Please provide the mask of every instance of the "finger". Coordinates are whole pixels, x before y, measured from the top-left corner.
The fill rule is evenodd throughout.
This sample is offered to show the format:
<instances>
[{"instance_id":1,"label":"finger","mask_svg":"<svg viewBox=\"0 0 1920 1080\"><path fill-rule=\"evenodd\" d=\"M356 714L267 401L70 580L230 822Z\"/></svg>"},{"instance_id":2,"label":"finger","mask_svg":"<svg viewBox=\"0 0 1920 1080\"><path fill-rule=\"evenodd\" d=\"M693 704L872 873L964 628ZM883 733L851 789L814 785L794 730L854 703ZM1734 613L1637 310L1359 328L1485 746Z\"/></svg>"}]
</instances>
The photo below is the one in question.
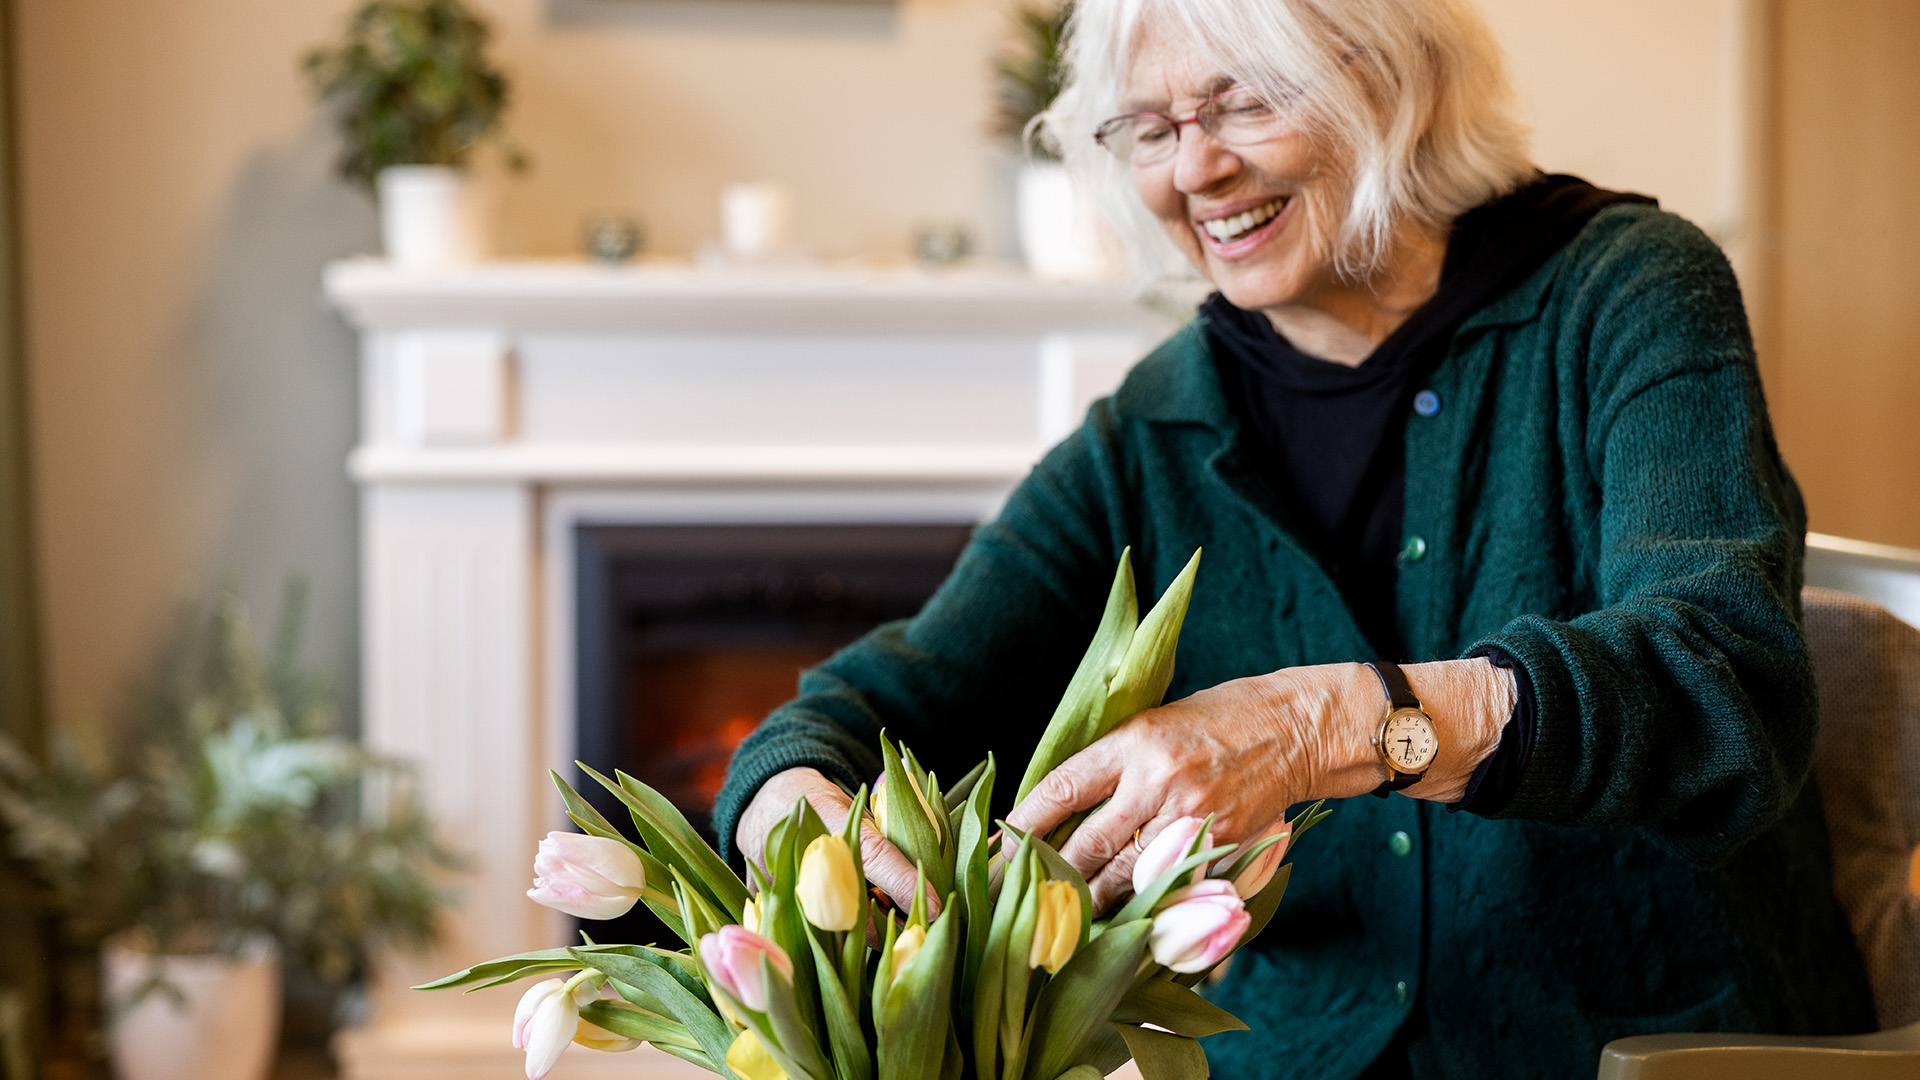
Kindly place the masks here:
<instances>
[{"instance_id":1,"label":"finger","mask_svg":"<svg viewBox=\"0 0 1920 1080\"><path fill-rule=\"evenodd\" d=\"M1073 814L1097 805L1115 792L1122 772L1119 758L1104 739L1081 751L1050 772L1007 816L1007 823L1022 832L1044 836Z\"/></svg>"},{"instance_id":2,"label":"finger","mask_svg":"<svg viewBox=\"0 0 1920 1080\"><path fill-rule=\"evenodd\" d=\"M1153 817L1130 832L1120 850L1095 873L1088 876L1095 912L1106 912L1131 896L1134 891L1133 871L1145 849L1170 823L1171 819L1162 814Z\"/></svg>"},{"instance_id":3,"label":"finger","mask_svg":"<svg viewBox=\"0 0 1920 1080\"><path fill-rule=\"evenodd\" d=\"M1117 861L1129 872L1138 853L1133 846L1136 833L1154 820L1155 807L1123 791L1118 793L1077 828L1061 852L1065 859L1091 881L1100 872ZM1142 843L1149 839L1142 833Z\"/></svg>"}]
</instances>

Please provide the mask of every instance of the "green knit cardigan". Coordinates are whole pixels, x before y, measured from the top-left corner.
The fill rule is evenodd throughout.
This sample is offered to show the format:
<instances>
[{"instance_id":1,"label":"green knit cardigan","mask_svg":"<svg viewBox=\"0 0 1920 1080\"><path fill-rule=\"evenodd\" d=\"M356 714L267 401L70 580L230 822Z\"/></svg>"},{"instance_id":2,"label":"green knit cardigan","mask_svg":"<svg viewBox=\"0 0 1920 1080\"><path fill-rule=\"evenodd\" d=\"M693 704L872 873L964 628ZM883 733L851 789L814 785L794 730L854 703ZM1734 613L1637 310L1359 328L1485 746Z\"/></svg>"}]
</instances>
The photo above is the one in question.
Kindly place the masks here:
<instances>
[{"instance_id":1,"label":"green knit cardigan","mask_svg":"<svg viewBox=\"0 0 1920 1080\"><path fill-rule=\"evenodd\" d=\"M1304 841L1281 913L1212 992L1252 1029L1205 1040L1216 1077L1353 1077L1401 1030L1417 1077L1592 1076L1602 1043L1627 1034L1680 1030L1868 1031L1874 1020L1861 962L1832 894L1823 818L1811 779L1818 702L1798 616L1805 511L1769 428L1738 287L1720 250L1685 220L1646 206L1610 207L1526 280L1464 321L1428 384L1439 411L1406 419L1405 545L1397 588L1397 628L1412 660L1455 658L1492 643L1522 664L1538 701L1536 740L1516 795L1498 816L1482 817L1403 797L1347 799ZM1375 658L1332 580L1299 539L1226 401L1203 326L1191 324L1151 354L1019 486L918 617L883 627L802 676L799 697L774 713L738 751L714 815L729 840L746 799L776 771L809 764L851 786L878 774L875 737L883 726L943 775L957 776L989 750L1017 776L1097 623L1114 563L1130 544L1144 597L1157 596L1197 546L1205 549L1169 697L1289 666Z\"/></svg>"}]
</instances>

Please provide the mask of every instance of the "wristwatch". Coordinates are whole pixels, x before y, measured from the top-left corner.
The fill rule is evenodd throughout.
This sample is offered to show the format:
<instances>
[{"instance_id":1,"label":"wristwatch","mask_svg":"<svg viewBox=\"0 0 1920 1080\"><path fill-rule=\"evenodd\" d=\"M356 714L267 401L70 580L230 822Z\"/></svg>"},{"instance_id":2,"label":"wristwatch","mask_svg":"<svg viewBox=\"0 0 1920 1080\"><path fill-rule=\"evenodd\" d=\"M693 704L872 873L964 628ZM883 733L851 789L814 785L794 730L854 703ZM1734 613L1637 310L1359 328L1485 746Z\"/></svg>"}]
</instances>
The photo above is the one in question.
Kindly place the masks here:
<instances>
[{"instance_id":1,"label":"wristwatch","mask_svg":"<svg viewBox=\"0 0 1920 1080\"><path fill-rule=\"evenodd\" d=\"M1372 741L1389 773L1389 779L1371 793L1381 798L1415 784L1423 778L1437 757L1438 739L1436 728L1409 684L1402 669L1392 662L1366 663L1379 679L1387 698L1387 711L1378 733Z\"/></svg>"}]
</instances>

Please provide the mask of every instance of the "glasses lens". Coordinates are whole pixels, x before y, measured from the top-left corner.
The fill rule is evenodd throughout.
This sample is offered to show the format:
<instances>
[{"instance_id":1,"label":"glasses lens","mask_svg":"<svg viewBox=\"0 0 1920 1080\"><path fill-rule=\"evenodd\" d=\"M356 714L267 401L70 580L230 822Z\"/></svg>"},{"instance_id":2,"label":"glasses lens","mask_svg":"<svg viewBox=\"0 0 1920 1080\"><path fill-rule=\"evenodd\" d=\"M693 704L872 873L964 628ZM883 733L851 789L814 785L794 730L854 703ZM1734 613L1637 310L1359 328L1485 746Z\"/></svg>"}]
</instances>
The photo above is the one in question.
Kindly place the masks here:
<instances>
[{"instance_id":1,"label":"glasses lens","mask_svg":"<svg viewBox=\"0 0 1920 1080\"><path fill-rule=\"evenodd\" d=\"M1173 126L1163 118L1146 113L1112 118L1104 123L1096 131L1096 140L1120 159L1134 165L1150 164L1169 157L1177 142L1177 135Z\"/></svg>"},{"instance_id":2,"label":"glasses lens","mask_svg":"<svg viewBox=\"0 0 1920 1080\"><path fill-rule=\"evenodd\" d=\"M1227 145L1248 145L1273 139L1281 133L1284 121L1280 112L1248 90L1238 89L1207 102L1197 115L1198 125L1211 136Z\"/></svg>"}]
</instances>

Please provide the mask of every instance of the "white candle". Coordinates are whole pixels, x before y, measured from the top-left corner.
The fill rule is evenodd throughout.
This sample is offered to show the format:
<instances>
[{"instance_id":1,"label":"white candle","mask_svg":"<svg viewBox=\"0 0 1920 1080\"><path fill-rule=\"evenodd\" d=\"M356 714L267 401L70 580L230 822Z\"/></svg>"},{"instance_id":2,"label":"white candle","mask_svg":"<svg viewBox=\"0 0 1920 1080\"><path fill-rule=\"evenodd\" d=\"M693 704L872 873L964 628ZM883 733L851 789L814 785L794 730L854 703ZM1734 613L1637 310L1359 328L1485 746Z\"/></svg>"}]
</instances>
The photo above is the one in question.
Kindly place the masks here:
<instances>
[{"instance_id":1,"label":"white candle","mask_svg":"<svg viewBox=\"0 0 1920 1080\"><path fill-rule=\"evenodd\" d=\"M723 190L721 201L723 243L730 255L741 258L760 258L776 253L791 244L792 200L785 186L769 182L730 185Z\"/></svg>"}]
</instances>

